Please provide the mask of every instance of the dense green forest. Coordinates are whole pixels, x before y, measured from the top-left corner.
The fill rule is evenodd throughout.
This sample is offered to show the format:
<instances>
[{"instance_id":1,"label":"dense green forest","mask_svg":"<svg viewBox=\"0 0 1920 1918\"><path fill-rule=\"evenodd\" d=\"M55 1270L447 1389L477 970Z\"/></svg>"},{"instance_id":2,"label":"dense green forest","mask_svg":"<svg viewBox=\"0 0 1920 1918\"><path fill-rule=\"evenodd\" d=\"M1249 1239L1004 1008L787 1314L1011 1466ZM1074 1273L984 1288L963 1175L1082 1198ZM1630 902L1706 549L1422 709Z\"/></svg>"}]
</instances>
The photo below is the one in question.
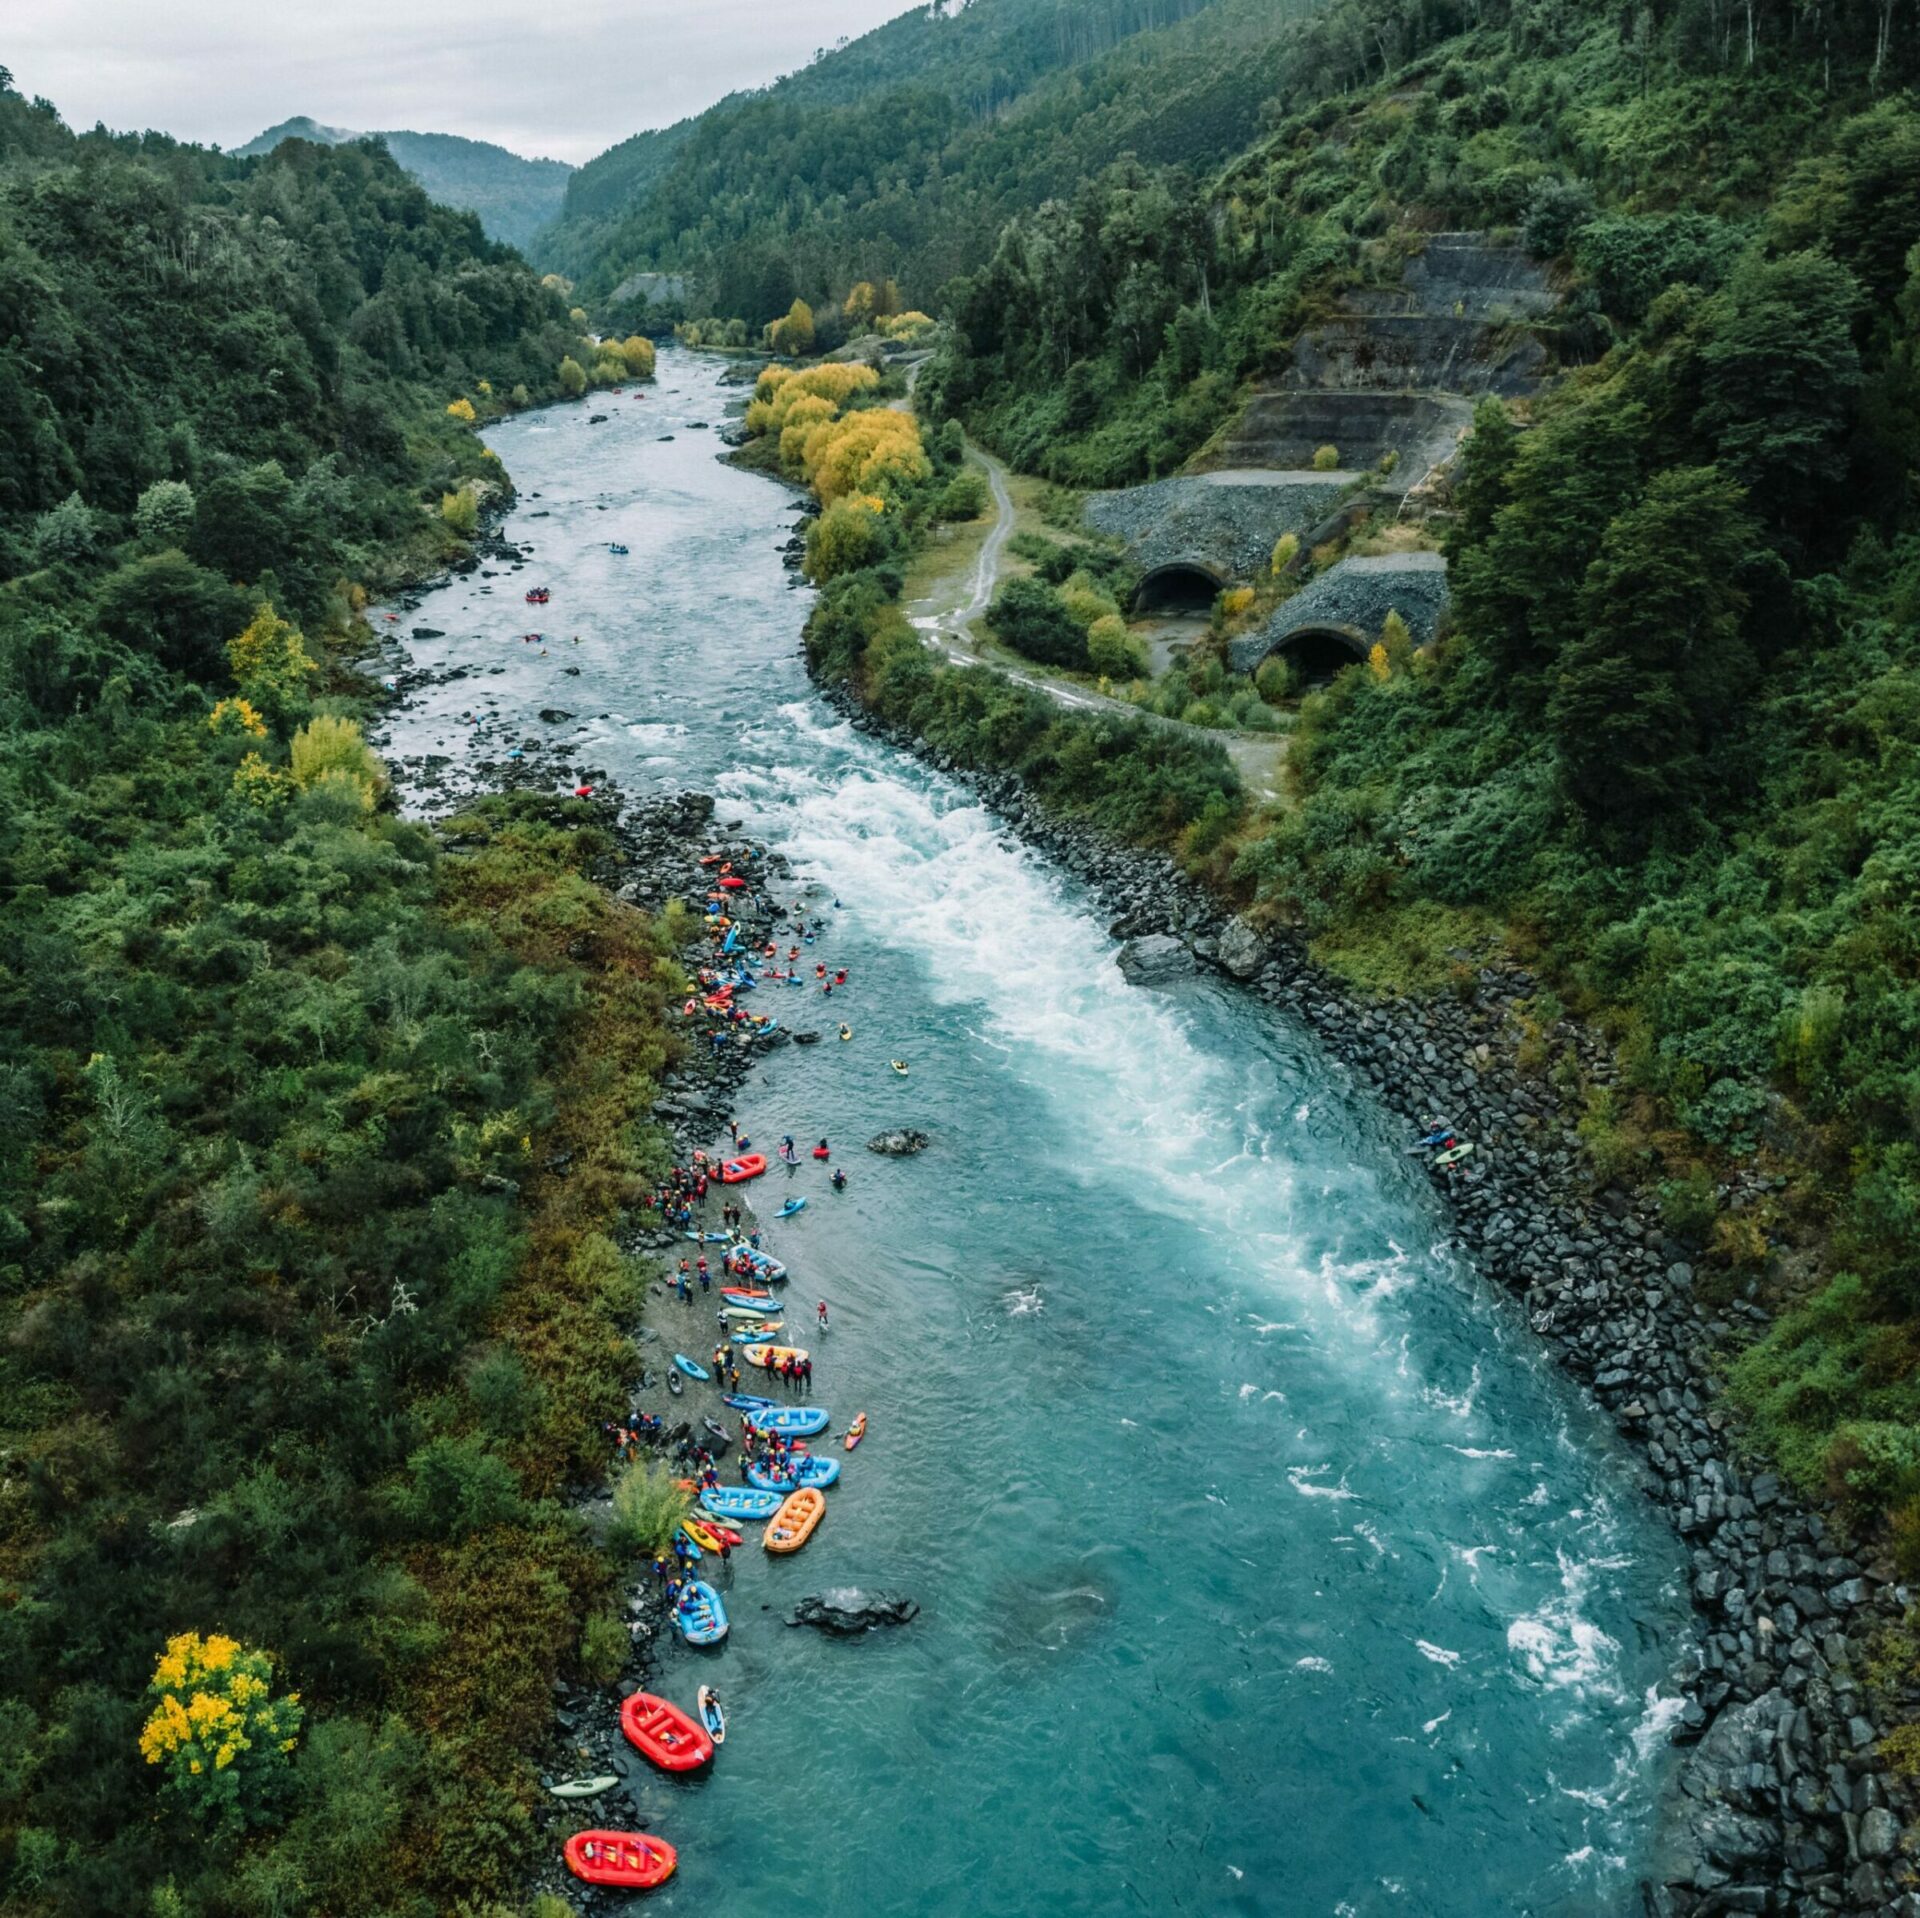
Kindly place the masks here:
<instances>
[{"instance_id":1,"label":"dense green forest","mask_svg":"<svg viewBox=\"0 0 1920 1918\"><path fill-rule=\"evenodd\" d=\"M1552 264L1568 294L1547 339L1562 376L1531 406L1484 403L1440 516L1454 581L1453 635L1435 654L1349 674L1301 704L1290 760L1294 803L1244 825L1212 858L1218 877L1263 912L1300 923L1327 958L1372 981L1443 980L1447 952L1500 939L1551 977L1541 1019L1568 1003L1611 1028L1627 1069L1624 1086L1592 1090L1587 1131L1603 1174L1658 1180L1672 1228L1704 1247L1719 1285L1775 1284L1793 1309L1733 1373L1762 1437L1798 1477L1870 1517L1889 1511L1920 1566L1920 928L1916 912L1920 400L1920 106L1906 90L1915 56L1885 8L1460 8L1344 0L1288 27L1264 137L1208 180L1127 163L1008 223L987 263L948 291L949 340L919 386L930 415L959 415L1018 463L1073 484L1111 484L1170 470L1231 416L1241 394L1344 289L1392 283L1433 229L1507 230Z\"/></svg>"},{"instance_id":2,"label":"dense green forest","mask_svg":"<svg viewBox=\"0 0 1920 1918\"><path fill-rule=\"evenodd\" d=\"M801 296L820 307L836 306L858 280L896 278L911 305L928 307L943 284L987 255L1004 220L1061 194L1126 153L1152 164L1211 167L1254 136L1271 83L1265 69L1295 8L1269 0L979 0L961 10L916 9L761 93L733 97L693 121L624 143L574 175L561 223L540 241L539 261L568 273L597 313L626 275L641 269L692 273L694 307L759 327ZM632 316L606 307L615 325Z\"/></svg>"},{"instance_id":3,"label":"dense green forest","mask_svg":"<svg viewBox=\"0 0 1920 1918\"><path fill-rule=\"evenodd\" d=\"M554 1673L626 1653L606 1603L610 1570L556 1494L598 1458L598 1421L618 1406L639 1276L608 1237L643 1150L628 1124L669 1054L660 1016L675 934L614 903L589 876L611 853L583 805L489 801L440 838L397 817L358 725L361 591L456 557L482 503L505 486L471 422L504 403L556 396L590 355L553 295L465 215L438 208L379 150L290 143L265 160L228 159L157 137L76 136L0 80L0 1908L34 1918L446 1910L449 1883L479 1912L519 1905Z\"/></svg>"},{"instance_id":4,"label":"dense green forest","mask_svg":"<svg viewBox=\"0 0 1920 1918\"><path fill-rule=\"evenodd\" d=\"M269 153L285 139L295 138L325 145L372 139L382 142L400 167L438 204L475 213L489 238L525 251L558 215L573 168L560 160L524 157L498 145L454 135L401 130L366 133L326 126L300 115L265 131L234 151L240 158Z\"/></svg>"}]
</instances>

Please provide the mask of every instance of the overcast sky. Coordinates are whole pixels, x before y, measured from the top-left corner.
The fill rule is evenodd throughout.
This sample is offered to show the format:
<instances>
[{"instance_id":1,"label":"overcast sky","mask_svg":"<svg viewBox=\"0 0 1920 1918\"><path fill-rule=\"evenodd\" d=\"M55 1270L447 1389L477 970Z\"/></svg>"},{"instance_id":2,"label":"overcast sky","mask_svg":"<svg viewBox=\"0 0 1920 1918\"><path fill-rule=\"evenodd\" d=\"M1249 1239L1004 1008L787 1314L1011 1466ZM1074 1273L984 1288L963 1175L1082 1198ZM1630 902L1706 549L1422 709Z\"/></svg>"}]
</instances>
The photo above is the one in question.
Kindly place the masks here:
<instances>
[{"instance_id":1,"label":"overcast sky","mask_svg":"<svg viewBox=\"0 0 1920 1918\"><path fill-rule=\"evenodd\" d=\"M806 63L815 49L907 11L907 0L814 0L802 7L771 0L617 0L585 6L554 0L302 0L280 5L236 0L24 0L0 35L0 56L23 94L48 96L76 130L102 121L115 130L163 129L185 139L232 147L296 113L355 130L446 131L497 142L525 155L584 161L633 132L670 123L741 87L761 84Z\"/></svg>"}]
</instances>

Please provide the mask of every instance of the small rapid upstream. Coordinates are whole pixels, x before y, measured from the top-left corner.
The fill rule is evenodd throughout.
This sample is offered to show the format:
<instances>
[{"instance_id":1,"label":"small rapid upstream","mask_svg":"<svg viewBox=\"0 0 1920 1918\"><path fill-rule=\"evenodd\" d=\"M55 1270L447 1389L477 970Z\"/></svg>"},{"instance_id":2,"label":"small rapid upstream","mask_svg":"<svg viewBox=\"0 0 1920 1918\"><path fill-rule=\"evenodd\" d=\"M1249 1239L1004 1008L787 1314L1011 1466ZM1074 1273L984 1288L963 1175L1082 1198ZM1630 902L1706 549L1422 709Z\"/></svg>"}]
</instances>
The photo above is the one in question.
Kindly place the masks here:
<instances>
[{"instance_id":1,"label":"small rapid upstream","mask_svg":"<svg viewBox=\"0 0 1920 1918\"><path fill-rule=\"evenodd\" d=\"M732 1729L712 1776L686 1786L645 1775L594 1815L658 1832L680 1847L680 1872L648 1909L745 1918L910 1913L1600 1914L1628 1911L1665 1769L1663 1681L1691 1631L1679 1546L1641 1497L1612 1432L1538 1352L1516 1312L1451 1251L1435 1200L1381 1117L1339 1091L1311 1036L1212 979L1151 993L1122 982L1105 928L1071 883L1013 843L962 789L843 723L811 694L797 651L804 604L777 563L789 496L714 460L724 397L712 364L669 351L655 391L521 418L490 436L523 494L508 533L535 551L524 572L456 581L410 619L445 635L405 646L419 666L475 672L421 694L389 731L390 752L484 758L462 714L502 717L630 788L693 785L791 857L832 926L816 954L852 972L845 995L763 988L755 1008L828 1031L829 1043L774 1052L744 1094L741 1123L758 1141L829 1136L852 1184L837 1198L811 1161L791 1177L810 1208L772 1233L802 1312L827 1297L834 1329L811 1343L836 1432L863 1408L871 1425L813 1542L793 1559L736 1554L730 1643L714 1657L668 1645L661 1687L687 1705L703 1680L726 1696ZM847 1644L781 1624L797 1596L849 1583L912 1592L925 1610L907 1629ZM860 1143L899 1123L934 1135L920 1159L871 1158ZM670 1344L710 1344L707 1313L656 1307Z\"/></svg>"}]
</instances>

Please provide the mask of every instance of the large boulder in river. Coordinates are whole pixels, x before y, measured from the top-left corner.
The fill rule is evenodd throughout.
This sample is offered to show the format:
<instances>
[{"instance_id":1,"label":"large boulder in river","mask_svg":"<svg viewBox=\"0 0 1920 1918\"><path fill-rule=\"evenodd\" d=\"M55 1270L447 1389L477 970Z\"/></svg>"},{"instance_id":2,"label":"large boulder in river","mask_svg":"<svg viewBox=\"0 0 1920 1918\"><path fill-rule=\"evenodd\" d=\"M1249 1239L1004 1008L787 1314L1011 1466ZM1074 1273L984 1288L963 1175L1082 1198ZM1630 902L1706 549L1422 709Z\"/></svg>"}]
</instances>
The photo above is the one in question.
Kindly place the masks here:
<instances>
[{"instance_id":1,"label":"large boulder in river","mask_svg":"<svg viewBox=\"0 0 1920 1918\"><path fill-rule=\"evenodd\" d=\"M930 1143L929 1135L915 1129L901 1128L882 1132L867 1142L867 1149L877 1154L896 1156L909 1156L925 1150Z\"/></svg>"},{"instance_id":2,"label":"large boulder in river","mask_svg":"<svg viewBox=\"0 0 1920 1918\"><path fill-rule=\"evenodd\" d=\"M904 1625L919 1613L918 1602L904 1595L864 1591L857 1588L841 1588L803 1598L786 1618L789 1625L810 1625L836 1635L853 1636L887 1625Z\"/></svg>"},{"instance_id":3,"label":"large boulder in river","mask_svg":"<svg viewBox=\"0 0 1920 1918\"><path fill-rule=\"evenodd\" d=\"M1243 919L1235 917L1228 921L1218 940L1218 962L1225 971L1240 980L1251 980L1261 971L1267 960L1267 947L1261 936Z\"/></svg>"},{"instance_id":4,"label":"large boulder in river","mask_svg":"<svg viewBox=\"0 0 1920 1918\"><path fill-rule=\"evenodd\" d=\"M1194 974L1197 964L1191 951L1183 941L1169 934L1151 934L1129 941L1121 947L1116 960L1122 973L1131 983L1146 985L1164 984Z\"/></svg>"}]
</instances>

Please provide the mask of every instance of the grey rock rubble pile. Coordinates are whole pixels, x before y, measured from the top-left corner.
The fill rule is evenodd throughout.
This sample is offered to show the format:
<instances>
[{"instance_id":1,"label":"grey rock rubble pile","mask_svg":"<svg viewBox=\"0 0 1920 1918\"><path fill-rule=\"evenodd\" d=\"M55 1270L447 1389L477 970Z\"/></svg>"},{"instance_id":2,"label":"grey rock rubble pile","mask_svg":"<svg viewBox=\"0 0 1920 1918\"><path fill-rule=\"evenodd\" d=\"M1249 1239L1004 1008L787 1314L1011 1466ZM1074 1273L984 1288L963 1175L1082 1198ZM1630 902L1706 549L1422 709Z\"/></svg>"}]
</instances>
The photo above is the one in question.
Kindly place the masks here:
<instances>
[{"instance_id":1,"label":"grey rock rubble pile","mask_svg":"<svg viewBox=\"0 0 1920 1918\"><path fill-rule=\"evenodd\" d=\"M1750 1299L1715 1308L1698 1302L1686 1249L1666 1237L1650 1195L1611 1187L1596 1198L1571 1104L1552 1084L1520 1068L1517 1008L1537 987L1524 969L1483 967L1469 975L1461 997L1363 1002L1315 966L1295 941L1268 937L1231 914L1159 856L1140 853L1048 816L1011 775L978 775L842 700L857 728L886 734L974 788L1016 833L1083 881L1114 915L1123 969L1139 983L1169 982L1201 962L1218 967L1309 1027L1328 1053L1416 1135L1441 1114L1479 1148L1453 1175L1435 1170L1462 1241L1486 1273L1522 1297L1535 1332L1608 1411L1645 1464L1646 1490L1665 1507L1691 1555L1700 1655L1672 1677L1685 1701L1673 1735L1687 1750L1663 1817L1643 1906L1655 1918L1709 1918L1731 1912L1836 1913L1920 1918L1902 1827L1915 1815L1912 1789L1885 1769L1864 1681L1870 1638L1904 1610L1888 1564L1851 1557L1772 1473L1744 1469L1711 1381L1712 1352L1768 1320ZM1576 1050L1590 1079L1605 1084L1615 1073L1595 1036L1564 1021L1549 1037Z\"/></svg>"}]
</instances>

